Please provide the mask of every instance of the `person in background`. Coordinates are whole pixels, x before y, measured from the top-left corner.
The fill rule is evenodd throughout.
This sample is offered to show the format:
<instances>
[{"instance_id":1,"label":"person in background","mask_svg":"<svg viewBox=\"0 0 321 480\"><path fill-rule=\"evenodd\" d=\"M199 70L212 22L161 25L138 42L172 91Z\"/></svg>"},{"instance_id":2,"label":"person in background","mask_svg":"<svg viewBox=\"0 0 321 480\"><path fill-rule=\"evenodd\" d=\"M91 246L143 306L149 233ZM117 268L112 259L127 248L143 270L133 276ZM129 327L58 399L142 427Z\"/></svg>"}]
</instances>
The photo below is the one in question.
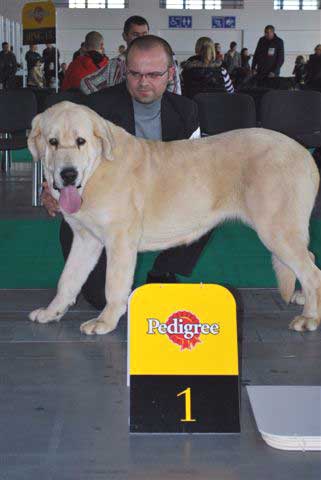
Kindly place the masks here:
<instances>
[{"instance_id":1,"label":"person in background","mask_svg":"<svg viewBox=\"0 0 321 480\"><path fill-rule=\"evenodd\" d=\"M81 80L88 75L108 65L109 58L104 55L104 41L103 37L99 32L91 31L86 35L85 42L86 54L77 56L75 60L70 63L65 73L62 85L62 90L75 89L79 89Z\"/></svg>"},{"instance_id":2,"label":"person in background","mask_svg":"<svg viewBox=\"0 0 321 480\"><path fill-rule=\"evenodd\" d=\"M54 86L56 75L56 48L51 44L46 44L46 48L42 52L44 64L44 70L46 87L51 88ZM58 63L57 67L59 72L60 66L59 62L60 54L59 49L57 52L57 63Z\"/></svg>"},{"instance_id":3,"label":"person in background","mask_svg":"<svg viewBox=\"0 0 321 480\"><path fill-rule=\"evenodd\" d=\"M234 70L233 76L232 78L235 88L239 89L247 86L247 83L251 80L252 76L252 72L251 67L249 63L251 56L249 53L247 48L243 48L240 55L241 57L241 67L238 68Z\"/></svg>"},{"instance_id":4,"label":"person in background","mask_svg":"<svg viewBox=\"0 0 321 480\"><path fill-rule=\"evenodd\" d=\"M36 65L39 60L41 61L42 59L41 55L38 53L37 49L38 49L37 45L31 45L30 44L29 49L26 53L25 58L27 65L28 75L32 68Z\"/></svg>"},{"instance_id":5,"label":"person in background","mask_svg":"<svg viewBox=\"0 0 321 480\"><path fill-rule=\"evenodd\" d=\"M118 49L118 53L119 55L123 55L125 53L126 49L125 45L121 44L123 45L119 45Z\"/></svg>"},{"instance_id":6,"label":"person in background","mask_svg":"<svg viewBox=\"0 0 321 480\"><path fill-rule=\"evenodd\" d=\"M236 49L238 44L234 41L230 43L230 48L226 54L224 56L224 66L229 74L230 75L232 75L234 70L240 68L241 66L241 56L239 52L238 53Z\"/></svg>"},{"instance_id":7,"label":"person in background","mask_svg":"<svg viewBox=\"0 0 321 480\"><path fill-rule=\"evenodd\" d=\"M305 79L306 88L321 91L321 44L317 44L314 50L314 54L311 54L308 61L306 65L306 81Z\"/></svg>"},{"instance_id":8,"label":"person in background","mask_svg":"<svg viewBox=\"0 0 321 480\"><path fill-rule=\"evenodd\" d=\"M44 66L42 61L41 58L36 61L36 63L31 69L28 75L27 84L28 87L37 88L44 88L45 84L44 70Z\"/></svg>"},{"instance_id":9,"label":"person in background","mask_svg":"<svg viewBox=\"0 0 321 480\"><path fill-rule=\"evenodd\" d=\"M138 38L132 42L127 52L127 67L126 82L108 88L87 97L86 105L92 108L103 117L121 127L131 134L144 139L169 141L200 137L200 132L197 105L191 100L167 91L168 80L174 75L173 58L171 47L166 41L158 37L151 35ZM175 274L190 275L211 234L207 234L198 241L186 246L175 247L160 253L148 275L148 282L171 283L178 281ZM87 300L98 309L103 309L105 302L106 253L104 251L82 290L83 294ZM62 222L60 234L61 243L65 259L68 257L72 241L72 231L66 222ZM53 217L58 210L58 205L46 187L42 197L44 205Z\"/></svg>"},{"instance_id":10,"label":"person in background","mask_svg":"<svg viewBox=\"0 0 321 480\"><path fill-rule=\"evenodd\" d=\"M86 77L82 80L80 87L83 93L90 94L123 82L126 78L126 51L121 54L111 59L107 67L103 67L100 71ZM131 16L125 21L122 35L128 48L132 41L139 37L149 35L149 24L145 18L138 16ZM181 88L178 68L174 58L175 73L173 78L168 85L168 90L174 93L181 94Z\"/></svg>"},{"instance_id":11,"label":"person in background","mask_svg":"<svg viewBox=\"0 0 321 480\"><path fill-rule=\"evenodd\" d=\"M241 53L241 67L245 69L246 70L251 70L251 66L250 66L249 62L252 56L249 53L248 48L244 47L246 48L242 48Z\"/></svg>"},{"instance_id":12,"label":"person in background","mask_svg":"<svg viewBox=\"0 0 321 480\"><path fill-rule=\"evenodd\" d=\"M63 62L61 65L61 68L58 74L59 84L60 89L62 86L63 81L66 73L67 67L67 63Z\"/></svg>"},{"instance_id":13,"label":"person in background","mask_svg":"<svg viewBox=\"0 0 321 480\"><path fill-rule=\"evenodd\" d=\"M223 56L221 44L217 42L217 43L213 44L215 45L215 61L218 66L222 65L224 58L224 54Z\"/></svg>"},{"instance_id":14,"label":"person in background","mask_svg":"<svg viewBox=\"0 0 321 480\"><path fill-rule=\"evenodd\" d=\"M280 74L280 70L284 62L284 45L283 40L276 35L274 26L270 25L266 25L264 32L264 36L259 39L253 58L252 67L253 73L256 74L259 81L267 78L278 77Z\"/></svg>"},{"instance_id":15,"label":"person in background","mask_svg":"<svg viewBox=\"0 0 321 480\"><path fill-rule=\"evenodd\" d=\"M296 57L295 64L292 74L295 76L295 82L296 86L300 88L305 84L306 70L306 63L304 57L300 55Z\"/></svg>"},{"instance_id":16,"label":"person in background","mask_svg":"<svg viewBox=\"0 0 321 480\"><path fill-rule=\"evenodd\" d=\"M198 59L199 57L200 52L204 44L205 44L210 40L212 40L208 37L199 37L196 42L194 48L195 54L187 59L187 60L182 61L180 65L182 69L183 69L186 62L190 62Z\"/></svg>"},{"instance_id":17,"label":"person in background","mask_svg":"<svg viewBox=\"0 0 321 480\"><path fill-rule=\"evenodd\" d=\"M234 88L232 82L228 73L225 68L219 65L215 61L215 49L213 41L208 37L203 37L202 43L199 49L199 54L195 56L190 60L185 63L182 71L183 85L183 94L192 99L197 93L206 93L216 91L225 91L229 93L234 93Z\"/></svg>"},{"instance_id":18,"label":"person in background","mask_svg":"<svg viewBox=\"0 0 321 480\"><path fill-rule=\"evenodd\" d=\"M10 48L8 42L2 42L2 50L0 53L0 82L3 89L14 88L15 86L15 75L18 67L16 58L14 53L10 51Z\"/></svg>"},{"instance_id":19,"label":"person in background","mask_svg":"<svg viewBox=\"0 0 321 480\"><path fill-rule=\"evenodd\" d=\"M78 50L74 52L72 60L74 61L78 56L85 55L86 51L86 49L85 42L82 42L80 48Z\"/></svg>"}]
</instances>

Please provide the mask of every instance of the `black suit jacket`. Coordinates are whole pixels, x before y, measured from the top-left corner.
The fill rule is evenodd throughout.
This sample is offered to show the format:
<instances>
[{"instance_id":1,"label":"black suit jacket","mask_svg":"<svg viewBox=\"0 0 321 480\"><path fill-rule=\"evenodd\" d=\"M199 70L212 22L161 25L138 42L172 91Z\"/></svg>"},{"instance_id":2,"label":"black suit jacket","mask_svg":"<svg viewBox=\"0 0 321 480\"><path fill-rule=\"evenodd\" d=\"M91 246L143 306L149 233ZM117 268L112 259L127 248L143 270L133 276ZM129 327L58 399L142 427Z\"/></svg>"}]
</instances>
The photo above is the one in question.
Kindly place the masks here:
<instances>
[{"instance_id":1,"label":"black suit jacket","mask_svg":"<svg viewBox=\"0 0 321 480\"><path fill-rule=\"evenodd\" d=\"M199 127L198 110L195 102L182 96L165 91L161 101L161 111L162 137L163 141L179 140L189 138L195 130ZM135 135L135 127L133 103L125 82L87 96L85 102L86 105L91 108L104 118L123 128L128 132Z\"/></svg>"}]
</instances>

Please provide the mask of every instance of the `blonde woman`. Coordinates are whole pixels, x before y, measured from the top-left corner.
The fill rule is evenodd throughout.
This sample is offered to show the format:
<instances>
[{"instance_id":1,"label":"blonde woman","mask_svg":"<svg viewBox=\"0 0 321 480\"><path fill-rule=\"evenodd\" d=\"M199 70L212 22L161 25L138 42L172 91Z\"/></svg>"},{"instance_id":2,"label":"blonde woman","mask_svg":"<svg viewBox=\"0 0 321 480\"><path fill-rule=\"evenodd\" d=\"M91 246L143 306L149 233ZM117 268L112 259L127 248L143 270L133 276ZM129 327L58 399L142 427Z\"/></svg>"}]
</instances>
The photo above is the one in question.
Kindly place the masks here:
<instances>
[{"instance_id":1,"label":"blonde woman","mask_svg":"<svg viewBox=\"0 0 321 480\"><path fill-rule=\"evenodd\" d=\"M228 73L225 68L215 62L215 47L213 41L208 37L201 37L196 41L195 50L196 55L188 59L183 66L182 75L184 85L183 88L183 94L190 98L194 97L197 93L204 93L216 91L225 91L229 93L234 93L234 88L232 82Z\"/></svg>"}]
</instances>

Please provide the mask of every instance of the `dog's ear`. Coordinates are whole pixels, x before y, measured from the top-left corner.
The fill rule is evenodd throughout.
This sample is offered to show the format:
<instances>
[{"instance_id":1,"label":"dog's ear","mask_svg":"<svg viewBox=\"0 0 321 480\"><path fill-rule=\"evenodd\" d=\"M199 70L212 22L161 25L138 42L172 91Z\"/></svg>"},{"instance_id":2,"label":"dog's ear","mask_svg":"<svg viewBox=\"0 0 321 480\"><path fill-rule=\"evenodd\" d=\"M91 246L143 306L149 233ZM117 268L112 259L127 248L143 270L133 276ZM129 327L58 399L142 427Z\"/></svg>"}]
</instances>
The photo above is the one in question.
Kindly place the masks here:
<instances>
[{"instance_id":1,"label":"dog's ear","mask_svg":"<svg viewBox=\"0 0 321 480\"><path fill-rule=\"evenodd\" d=\"M109 122L97 115L95 115L94 122L94 135L100 139L102 143L102 154L105 160L112 161L114 158L112 152L115 146L115 141L110 127Z\"/></svg>"},{"instance_id":2,"label":"dog's ear","mask_svg":"<svg viewBox=\"0 0 321 480\"><path fill-rule=\"evenodd\" d=\"M42 114L38 114L34 118L32 122L32 128L29 134L28 139L28 147L32 155L34 161L42 160L45 154L45 142L43 138L41 129L42 119Z\"/></svg>"}]
</instances>

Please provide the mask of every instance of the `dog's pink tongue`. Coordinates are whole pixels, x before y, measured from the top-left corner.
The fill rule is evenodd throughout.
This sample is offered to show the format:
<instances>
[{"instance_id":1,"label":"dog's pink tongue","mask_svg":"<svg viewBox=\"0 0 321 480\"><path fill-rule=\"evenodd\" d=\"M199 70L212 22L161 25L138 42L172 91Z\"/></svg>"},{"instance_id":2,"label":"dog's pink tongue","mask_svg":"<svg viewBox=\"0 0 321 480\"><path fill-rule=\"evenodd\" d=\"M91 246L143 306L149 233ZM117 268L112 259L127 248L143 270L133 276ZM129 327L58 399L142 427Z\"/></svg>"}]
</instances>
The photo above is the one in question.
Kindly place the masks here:
<instances>
[{"instance_id":1,"label":"dog's pink tongue","mask_svg":"<svg viewBox=\"0 0 321 480\"><path fill-rule=\"evenodd\" d=\"M60 193L59 204L62 209L66 212L70 214L76 213L81 207L81 198L78 192L76 187L72 186L67 186L62 189Z\"/></svg>"}]
</instances>

